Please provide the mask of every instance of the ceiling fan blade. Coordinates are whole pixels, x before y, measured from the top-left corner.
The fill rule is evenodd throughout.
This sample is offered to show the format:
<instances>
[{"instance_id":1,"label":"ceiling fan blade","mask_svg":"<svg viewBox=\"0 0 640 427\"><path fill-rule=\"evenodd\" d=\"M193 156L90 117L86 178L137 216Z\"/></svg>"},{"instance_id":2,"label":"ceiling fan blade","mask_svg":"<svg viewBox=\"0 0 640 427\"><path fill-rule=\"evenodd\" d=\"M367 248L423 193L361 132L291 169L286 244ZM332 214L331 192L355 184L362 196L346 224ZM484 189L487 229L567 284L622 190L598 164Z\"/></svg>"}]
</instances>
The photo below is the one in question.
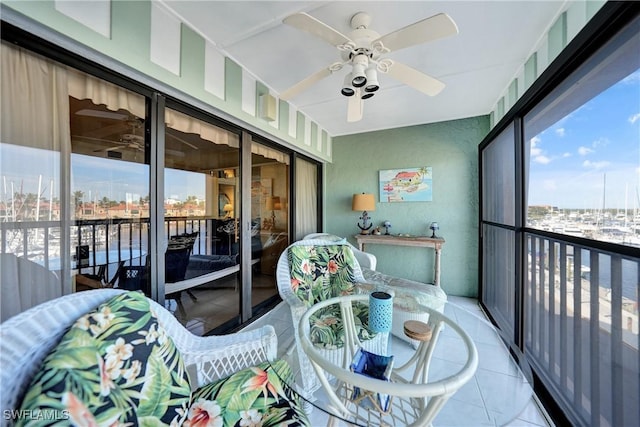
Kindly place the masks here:
<instances>
[{"instance_id":1,"label":"ceiling fan blade","mask_svg":"<svg viewBox=\"0 0 640 427\"><path fill-rule=\"evenodd\" d=\"M168 128L167 130L167 135L172 138L185 145L195 150L196 150L200 149L195 145L179 137L172 132L169 132Z\"/></svg>"},{"instance_id":2,"label":"ceiling fan blade","mask_svg":"<svg viewBox=\"0 0 640 427\"><path fill-rule=\"evenodd\" d=\"M115 151L122 150L127 148L129 147L123 146L113 146L115 147L110 147L101 149L93 150L93 152L102 152Z\"/></svg>"},{"instance_id":3,"label":"ceiling fan blade","mask_svg":"<svg viewBox=\"0 0 640 427\"><path fill-rule=\"evenodd\" d=\"M283 22L288 25L309 33L327 42L333 46L338 46L352 41L348 37L324 23L309 15L301 12L302 13L297 13L284 18Z\"/></svg>"},{"instance_id":4,"label":"ceiling fan blade","mask_svg":"<svg viewBox=\"0 0 640 427\"><path fill-rule=\"evenodd\" d=\"M330 67L326 67L297 83L280 94L280 99L285 101L289 100L310 87L317 82L329 76L333 72Z\"/></svg>"},{"instance_id":5,"label":"ceiling fan blade","mask_svg":"<svg viewBox=\"0 0 640 427\"><path fill-rule=\"evenodd\" d=\"M358 87L353 95L348 98L347 122L356 122L361 120L363 116L363 101L361 97L360 89Z\"/></svg>"},{"instance_id":6,"label":"ceiling fan blade","mask_svg":"<svg viewBox=\"0 0 640 427\"><path fill-rule=\"evenodd\" d=\"M444 83L434 78L412 68L404 64L394 61L388 69L387 73L395 79L413 88L430 96L434 96L441 92L446 87Z\"/></svg>"},{"instance_id":7,"label":"ceiling fan blade","mask_svg":"<svg viewBox=\"0 0 640 427\"><path fill-rule=\"evenodd\" d=\"M454 35L458 33L458 28L454 21L445 13L440 13L407 26L383 36L371 43L382 42L383 46L392 51L396 51L408 47Z\"/></svg>"}]
</instances>

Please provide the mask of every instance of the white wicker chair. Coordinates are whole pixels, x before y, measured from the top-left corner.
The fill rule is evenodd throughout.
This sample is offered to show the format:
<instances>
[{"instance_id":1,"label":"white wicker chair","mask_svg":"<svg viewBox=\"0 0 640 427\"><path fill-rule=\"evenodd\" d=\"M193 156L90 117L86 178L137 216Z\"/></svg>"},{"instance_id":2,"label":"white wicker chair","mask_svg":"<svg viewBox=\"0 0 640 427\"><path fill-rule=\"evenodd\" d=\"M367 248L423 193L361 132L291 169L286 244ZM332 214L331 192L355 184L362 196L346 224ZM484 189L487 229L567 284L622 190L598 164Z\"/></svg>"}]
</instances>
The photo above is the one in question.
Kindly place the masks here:
<instances>
[{"instance_id":1,"label":"white wicker chair","mask_svg":"<svg viewBox=\"0 0 640 427\"><path fill-rule=\"evenodd\" d=\"M17 409L33 376L37 373L44 358L59 341L66 330L78 318L114 296L125 291L112 289L105 289L81 292L68 295L43 303L9 319L0 325L0 401L2 413ZM245 368L276 359L277 347L277 337L272 326L268 325L255 330L219 336L202 337L196 336L183 327L173 315L154 301L148 300L162 325L181 353L190 375L192 388L196 388Z\"/></svg>"},{"instance_id":2,"label":"white wicker chair","mask_svg":"<svg viewBox=\"0 0 640 427\"><path fill-rule=\"evenodd\" d=\"M302 302L294 293L291 287L291 276L289 268L288 253L290 247L300 245L335 245L340 243L333 241L313 239L294 242L283 251L279 258L276 271L277 286L281 297L290 307L293 322L295 341L303 387L303 392L305 398L312 400L314 391L318 389L321 385L308 358L300 345L298 330L300 320L309 307ZM388 343L388 333L378 333L373 339L363 342L363 347L369 351L380 354L384 354ZM341 365L343 361L343 349L318 349L327 359ZM357 261L353 267L356 282L364 282L364 277ZM350 246L347 242L342 244Z\"/></svg>"},{"instance_id":3,"label":"white wicker chair","mask_svg":"<svg viewBox=\"0 0 640 427\"><path fill-rule=\"evenodd\" d=\"M430 316L417 308L411 308L418 303L442 313L448 297L441 287L392 276L376 271L377 259L375 255L361 251L348 243L345 238L327 233L313 233L305 236L302 240L318 240L322 242L343 242L350 245L361 268L365 282L375 284L376 289L394 293L399 299L406 295L406 310L394 310L391 334L404 341L409 342L415 349L420 345L418 341L408 338L404 333L403 325L406 320L417 320L427 323ZM416 298L417 294L421 296Z\"/></svg>"},{"instance_id":4,"label":"white wicker chair","mask_svg":"<svg viewBox=\"0 0 640 427\"><path fill-rule=\"evenodd\" d=\"M334 242L338 241L343 242L350 245L357 260L360 266L364 270L365 269L376 270L377 264L377 258L372 254L367 253L358 249L354 246L349 243L345 238L331 234L327 233L312 233L304 236L302 240L324 240Z\"/></svg>"}]
</instances>

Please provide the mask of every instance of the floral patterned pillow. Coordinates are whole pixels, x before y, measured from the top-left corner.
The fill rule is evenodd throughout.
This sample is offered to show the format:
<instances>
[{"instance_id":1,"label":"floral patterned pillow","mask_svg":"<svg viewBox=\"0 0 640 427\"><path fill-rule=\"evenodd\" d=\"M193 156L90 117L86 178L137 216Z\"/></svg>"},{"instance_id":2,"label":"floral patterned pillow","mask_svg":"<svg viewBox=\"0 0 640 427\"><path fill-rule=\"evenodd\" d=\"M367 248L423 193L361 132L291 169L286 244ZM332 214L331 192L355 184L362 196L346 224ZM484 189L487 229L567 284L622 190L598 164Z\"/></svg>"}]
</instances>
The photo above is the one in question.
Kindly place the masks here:
<instances>
[{"instance_id":1,"label":"floral patterned pillow","mask_svg":"<svg viewBox=\"0 0 640 427\"><path fill-rule=\"evenodd\" d=\"M350 247L346 245L293 245L288 250L288 257L292 288L296 295L308 306L333 297L353 294L355 281L354 272L355 257Z\"/></svg>"},{"instance_id":2,"label":"floral patterned pillow","mask_svg":"<svg viewBox=\"0 0 640 427\"><path fill-rule=\"evenodd\" d=\"M127 292L113 298L77 320L53 351L46 357L41 369L32 381L21 407L22 413L61 414L58 418L76 425L167 425L182 422L181 409L190 398L190 385L183 361L172 340L159 325L146 297L141 292ZM52 420L46 419L18 420L17 425L44 425Z\"/></svg>"},{"instance_id":3,"label":"floral patterned pillow","mask_svg":"<svg viewBox=\"0 0 640 427\"><path fill-rule=\"evenodd\" d=\"M288 257L290 269L292 288L298 297L308 306L333 297L355 294L355 277L354 273L355 257L349 245L335 245L296 245L289 248ZM316 346L329 349L342 348L344 344L344 330L339 305L333 305L319 310L310 319L311 327L310 334L311 340ZM353 307L355 326L360 340L368 340L373 338L376 334L368 329L368 305L361 303L355 303Z\"/></svg>"},{"instance_id":4,"label":"floral patterned pillow","mask_svg":"<svg viewBox=\"0 0 640 427\"><path fill-rule=\"evenodd\" d=\"M277 360L273 362L265 362L257 366L239 371L226 378L204 386L194 392L184 425L186 427L205 426L260 426L264 427L285 425L292 426L306 426L310 425L306 415L300 403L300 396L286 385L295 379L286 360Z\"/></svg>"},{"instance_id":5,"label":"floral patterned pillow","mask_svg":"<svg viewBox=\"0 0 640 427\"><path fill-rule=\"evenodd\" d=\"M318 310L310 318L310 339L314 346L327 349L335 349L344 347L344 329L340 307L339 305L335 304ZM374 338L377 334L369 329L368 322L369 308L367 304L357 302L352 305L356 332L360 341L365 341Z\"/></svg>"}]
</instances>

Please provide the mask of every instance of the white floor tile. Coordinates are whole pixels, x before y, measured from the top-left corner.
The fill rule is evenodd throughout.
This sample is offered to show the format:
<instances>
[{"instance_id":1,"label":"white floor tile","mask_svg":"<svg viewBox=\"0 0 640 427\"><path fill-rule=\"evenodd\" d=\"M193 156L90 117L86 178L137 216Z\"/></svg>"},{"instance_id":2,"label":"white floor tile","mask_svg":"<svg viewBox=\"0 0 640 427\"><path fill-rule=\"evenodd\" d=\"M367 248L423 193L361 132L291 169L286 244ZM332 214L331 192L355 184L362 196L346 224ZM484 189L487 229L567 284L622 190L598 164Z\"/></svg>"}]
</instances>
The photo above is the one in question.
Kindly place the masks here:
<instances>
[{"instance_id":1,"label":"white floor tile","mask_svg":"<svg viewBox=\"0 0 640 427\"><path fill-rule=\"evenodd\" d=\"M436 418L434 426L468 427L506 425L510 427L550 427L534 400L528 396L523 397L521 393L529 393L523 388L513 385L513 378L505 378L514 373L508 362L509 356L497 333L478 326L474 321L487 322L475 299L451 296L449 300L458 306L474 314L474 318L467 313L456 315L458 323L474 338L479 356L479 368L474 378L449 399ZM267 324L272 324L278 335L278 357L289 361L295 373L299 376L296 350L287 356L286 352L294 342L294 331L289 308L285 303L281 303L270 312L247 327L251 329ZM443 377L457 365L462 365L466 359L465 351L460 339L445 328L439 339L437 349L432 360L430 371L430 379L435 380ZM503 406L500 401L501 396L508 396L513 401L527 400L529 402L520 414L508 421L500 411ZM398 365L409 358L414 351L408 344L397 339L392 339L391 344ZM311 412L310 420L313 427L326 425L329 417L317 408ZM317 399L326 399L320 389L316 394Z\"/></svg>"}]
</instances>

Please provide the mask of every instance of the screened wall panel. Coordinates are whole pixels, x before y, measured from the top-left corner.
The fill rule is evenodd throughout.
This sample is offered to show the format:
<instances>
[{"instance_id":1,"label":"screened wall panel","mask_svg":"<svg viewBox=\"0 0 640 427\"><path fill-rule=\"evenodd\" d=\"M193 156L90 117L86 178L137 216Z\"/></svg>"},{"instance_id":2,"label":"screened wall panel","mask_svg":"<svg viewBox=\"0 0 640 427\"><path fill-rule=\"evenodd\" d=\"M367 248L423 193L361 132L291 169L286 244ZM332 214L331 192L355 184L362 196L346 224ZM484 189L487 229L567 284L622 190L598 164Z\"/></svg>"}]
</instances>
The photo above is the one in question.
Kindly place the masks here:
<instances>
[{"instance_id":1,"label":"screened wall panel","mask_svg":"<svg viewBox=\"0 0 640 427\"><path fill-rule=\"evenodd\" d=\"M483 258L484 262L482 282L488 285L483 287L482 296L483 302L489 309L503 331L508 335L513 337L515 321L515 253L515 232L510 230L484 224L483 229Z\"/></svg>"},{"instance_id":2,"label":"screened wall panel","mask_svg":"<svg viewBox=\"0 0 640 427\"><path fill-rule=\"evenodd\" d=\"M482 189L483 198L482 215L484 221L506 224L511 226L515 225L515 159L514 136L514 126L510 124L482 153L482 172L483 176Z\"/></svg>"}]
</instances>

